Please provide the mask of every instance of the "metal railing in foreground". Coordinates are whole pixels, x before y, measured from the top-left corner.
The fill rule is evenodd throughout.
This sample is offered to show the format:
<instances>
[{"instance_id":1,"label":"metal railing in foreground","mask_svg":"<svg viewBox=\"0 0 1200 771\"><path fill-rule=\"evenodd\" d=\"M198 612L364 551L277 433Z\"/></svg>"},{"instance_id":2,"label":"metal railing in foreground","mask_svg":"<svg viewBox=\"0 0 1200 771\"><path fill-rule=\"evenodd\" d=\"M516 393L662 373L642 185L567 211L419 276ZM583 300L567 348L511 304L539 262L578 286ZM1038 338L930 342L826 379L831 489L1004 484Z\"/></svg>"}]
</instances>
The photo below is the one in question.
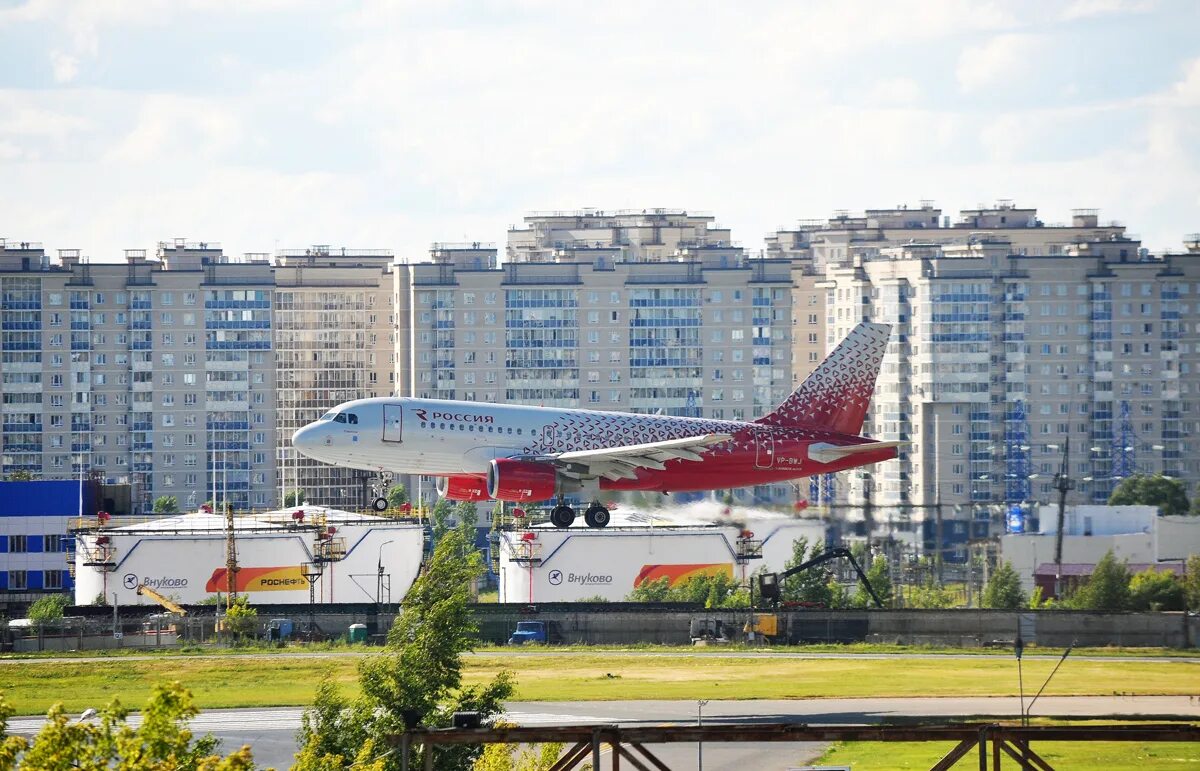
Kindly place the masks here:
<instances>
[{"instance_id":1,"label":"metal railing in foreground","mask_svg":"<svg viewBox=\"0 0 1200 771\"><path fill-rule=\"evenodd\" d=\"M645 726L592 725L553 727L523 727L416 729L387 738L402 753L402 766L407 770L413 745L423 747L421 762L425 769L432 769L434 753L440 745L502 743L506 744L563 743L568 747L549 771L568 771L589 760L594 771L601 769L601 744L610 745L613 771L618 771L623 760L639 771L670 771L646 746L652 744L675 743L798 742L856 741L865 742L957 742L956 746L932 767L933 771L949 769L974 750L978 752L979 771L1000 770L1002 757L1007 754L1022 770L1053 771L1053 767L1030 747L1032 742L1132 741L1139 742L1200 742L1200 724L1143 724L1035 726L1025 727L996 724L929 724L898 726L820 725L780 723L742 724L715 724L695 725Z\"/></svg>"}]
</instances>

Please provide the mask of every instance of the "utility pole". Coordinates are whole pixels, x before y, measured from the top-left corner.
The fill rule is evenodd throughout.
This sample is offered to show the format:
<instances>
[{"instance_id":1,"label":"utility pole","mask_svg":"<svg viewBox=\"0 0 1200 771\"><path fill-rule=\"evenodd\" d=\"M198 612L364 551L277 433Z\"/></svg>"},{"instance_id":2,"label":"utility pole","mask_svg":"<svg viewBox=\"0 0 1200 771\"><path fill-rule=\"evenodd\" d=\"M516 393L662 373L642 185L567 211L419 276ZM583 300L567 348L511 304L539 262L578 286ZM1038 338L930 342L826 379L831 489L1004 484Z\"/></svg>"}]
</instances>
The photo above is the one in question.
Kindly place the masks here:
<instances>
[{"instance_id":1,"label":"utility pole","mask_svg":"<svg viewBox=\"0 0 1200 771\"><path fill-rule=\"evenodd\" d=\"M1055 543L1055 593L1056 599L1061 599L1063 590L1062 581L1062 551L1065 522L1065 511L1067 493L1075 488L1077 482L1069 477L1069 436L1065 441L1059 473L1054 474L1053 485L1059 494L1057 518L1057 529Z\"/></svg>"},{"instance_id":2,"label":"utility pole","mask_svg":"<svg viewBox=\"0 0 1200 771\"><path fill-rule=\"evenodd\" d=\"M226 543L226 607L227 611L236 598L237 590L236 577L239 567L237 558L234 513L232 504L227 499L224 503L225 509Z\"/></svg>"}]
</instances>

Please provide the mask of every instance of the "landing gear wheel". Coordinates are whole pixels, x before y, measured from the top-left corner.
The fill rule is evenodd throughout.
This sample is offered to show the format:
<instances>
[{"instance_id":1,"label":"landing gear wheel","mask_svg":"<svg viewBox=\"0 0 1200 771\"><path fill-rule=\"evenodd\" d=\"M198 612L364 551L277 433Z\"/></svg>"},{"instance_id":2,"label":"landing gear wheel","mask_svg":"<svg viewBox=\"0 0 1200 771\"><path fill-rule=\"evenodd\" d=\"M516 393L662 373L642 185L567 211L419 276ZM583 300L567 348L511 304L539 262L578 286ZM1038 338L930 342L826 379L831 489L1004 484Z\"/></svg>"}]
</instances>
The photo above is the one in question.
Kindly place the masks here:
<instances>
[{"instance_id":1,"label":"landing gear wheel","mask_svg":"<svg viewBox=\"0 0 1200 771\"><path fill-rule=\"evenodd\" d=\"M558 528L567 528L571 526L575 518L575 511L570 506L563 504L559 504L552 509L550 517L552 524Z\"/></svg>"},{"instance_id":2,"label":"landing gear wheel","mask_svg":"<svg viewBox=\"0 0 1200 771\"><path fill-rule=\"evenodd\" d=\"M389 506L388 500L383 497L376 497L372 502L371 506L374 511L381 512L386 511Z\"/></svg>"},{"instance_id":3,"label":"landing gear wheel","mask_svg":"<svg viewBox=\"0 0 1200 771\"><path fill-rule=\"evenodd\" d=\"M592 528L604 528L610 523L610 514L608 509L599 503L594 503L585 511L585 521L588 526Z\"/></svg>"}]
</instances>

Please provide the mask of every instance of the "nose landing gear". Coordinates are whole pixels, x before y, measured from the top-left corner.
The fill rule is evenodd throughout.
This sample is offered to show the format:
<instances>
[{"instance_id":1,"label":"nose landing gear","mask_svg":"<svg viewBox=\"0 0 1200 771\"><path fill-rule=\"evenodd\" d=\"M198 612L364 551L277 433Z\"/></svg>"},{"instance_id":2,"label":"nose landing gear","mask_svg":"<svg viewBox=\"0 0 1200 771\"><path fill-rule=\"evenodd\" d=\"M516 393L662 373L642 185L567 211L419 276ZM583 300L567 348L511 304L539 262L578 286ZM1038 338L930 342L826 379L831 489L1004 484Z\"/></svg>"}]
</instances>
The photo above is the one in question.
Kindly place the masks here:
<instances>
[{"instance_id":1,"label":"nose landing gear","mask_svg":"<svg viewBox=\"0 0 1200 771\"><path fill-rule=\"evenodd\" d=\"M382 472L375 482L372 484L371 491L372 495L371 508L377 512L381 512L386 511L389 507L389 502L386 496L389 490L394 476L389 472Z\"/></svg>"}]
</instances>

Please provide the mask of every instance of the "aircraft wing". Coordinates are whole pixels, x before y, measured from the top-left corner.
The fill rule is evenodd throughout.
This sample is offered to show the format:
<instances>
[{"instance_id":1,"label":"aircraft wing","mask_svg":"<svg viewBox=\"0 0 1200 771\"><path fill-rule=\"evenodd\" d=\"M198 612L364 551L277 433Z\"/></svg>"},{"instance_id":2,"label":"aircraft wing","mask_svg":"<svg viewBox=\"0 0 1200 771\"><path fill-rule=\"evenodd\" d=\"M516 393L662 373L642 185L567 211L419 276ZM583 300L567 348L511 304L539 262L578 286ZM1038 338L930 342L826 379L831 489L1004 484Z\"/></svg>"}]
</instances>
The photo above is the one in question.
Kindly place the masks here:
<instances>
[{"instance_id":1,"label":"aircraft wing","mask_svg":"<svg viewBox=\"0 0 1200 771\"><path fill-rule=\"evenodd\" d=\"M811 459L823 463L829 463L854 454L898 447L909 443L902 441L876 441L852 445L834 445L822 442L809 445L808 454Z\"/></svg>"},{"instance_id":2,"label":"aircraft wing","mask_svg":"<svg viewBox=\"0 0 1200 771\"><path fill-rule=\"evenodd\" d=\"M708 448L733 439L731 434L714 433L690 437L626 446L588 450L572 451L548 455L546 459L560 467L561 473L578 478L588 478L603 477L611 480L635 478L637 469L644 468L663 470L666 462L673 460L701 461L703 452Z\"/></svg>"}]
</instances>

